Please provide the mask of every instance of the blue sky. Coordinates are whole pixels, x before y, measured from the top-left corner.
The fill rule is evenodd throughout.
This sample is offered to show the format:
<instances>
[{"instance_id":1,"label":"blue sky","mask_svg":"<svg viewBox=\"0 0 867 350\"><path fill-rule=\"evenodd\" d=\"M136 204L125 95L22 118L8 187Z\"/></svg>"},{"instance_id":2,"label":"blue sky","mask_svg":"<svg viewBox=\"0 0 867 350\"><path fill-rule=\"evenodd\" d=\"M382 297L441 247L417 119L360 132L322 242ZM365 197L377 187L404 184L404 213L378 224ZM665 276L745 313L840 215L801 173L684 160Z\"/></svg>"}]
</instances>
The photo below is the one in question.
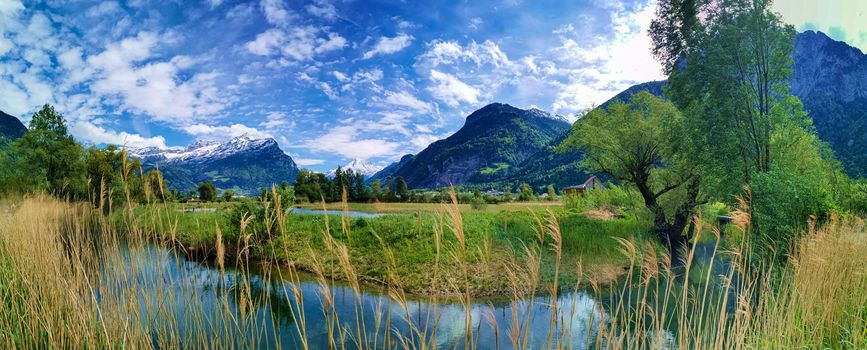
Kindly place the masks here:
<instances>
[{"instance_id":1,"label":"blue sky","mask_svg":"<svg viewBox=\"0 0 867 350\"><path fill-rule=\"evenodd\" d=\"M83 142L95 144L113 143L137 146L183 146L197 139L223 139L244 134L272 138L303 167L323 171L357 158L384 165L458 130L469 113L493 101L537 108L568 116L605 100L632 84L661 78L659 67L649 54L649 42L645 33L655 7L653 0L604 1L359 1L224 0L46 1L0 0L0 110L25 119L43 103L53 103L68 119L72 133Z\"/></svg>"}]
</instances>

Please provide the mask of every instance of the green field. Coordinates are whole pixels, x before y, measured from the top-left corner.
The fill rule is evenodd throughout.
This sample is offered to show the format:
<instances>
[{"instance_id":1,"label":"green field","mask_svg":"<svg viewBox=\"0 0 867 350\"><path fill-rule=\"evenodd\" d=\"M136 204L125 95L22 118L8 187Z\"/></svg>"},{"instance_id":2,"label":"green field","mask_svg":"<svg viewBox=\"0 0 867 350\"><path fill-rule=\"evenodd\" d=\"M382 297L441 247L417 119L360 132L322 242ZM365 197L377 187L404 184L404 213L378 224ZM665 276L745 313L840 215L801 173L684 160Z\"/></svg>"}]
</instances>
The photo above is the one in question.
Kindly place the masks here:
<instances>
[{"instance_id":1,"label":"green field","mask_svg":"<svg viewBox=\"0 0 867 350\"><path fill-rule=\"evenodd\" d=\"M445 204L441 203L409 203L375 202L373 203L347 203L348 210L369 213L381 213L385 214L398 213L416 213L419 211L426 213L435 213L444 211ZM562 203L555 201L541 201L537 202L511 202L487 205L481 210L472 208L470 204L459 204L460 212L501 212L534 211L545 210L549 208L554 209L562 207ZM345 209L342 203L336 202L334 203L326 203L324 206L328 211L341 211ZM298 207L308 209L323 209L322 203L305 203L295 205Z\"/></svg>"},{"instance_id":2,"label":"green field","mask_svg":"<svg viewBox=\"0 0 867 350\"><path fill-rule=\"evenodd\" d=\"M383 252L390 250L396 263L393 269L404 285L406 291L417 294L429 294L434 266L438 258L444 270L454 268L452 260L445 256L458 242L449 230L445 204L385 203L349 203L348 210L388 214L375 218L344 218L339 215L288 214L282 217L282 226L274 219L275 228L269 235L262 226L248 228L249 239L254 242L251 255L260 260L276 258L308 271L315 270L314 258L326 265L337 262L326 242L326 226L330 236L348 247L350 257L362 281L379 285L387 281L391 257ZM575 210L568 210L554 203L536 202L491 205L482 210L475 210L466 205L460 205L466 240L467 260L471 266L474 295L502 295L508 292L508 284L500 272L506 265L526 260L526 249L547 250L551 242L549 236L540 242L540 221L544 224L549 217L555 218L562 228L563 268L558 280L565 286L575 285L578 264L601 283L608 283L622 274L630 260L620 252L620 245L614 238L631 239L642 243L649 220L633 215L607 221L588 217ZM190 205L176 204L141 206L133 209L133 221L124 213L117 213L114 218L119 225L131 221L141 229L165 239L174 239L192 254L209 257L215 253L218 226L228 247L227 254L231 256L244 245L235 219L240 215L237 205L221 203L213 207L216 211L184 212ZM552 254L543 254L541 277L544 282L553 279L554 259ZM342 205L338 203L327 204L328 210L340 215ZM442 244L439 259L436 250L436 239L438 229ZM445 294L458 294L454 288ZM337 278L344 278L339 274L330 274Z\"/></svg>"}]
</instances>

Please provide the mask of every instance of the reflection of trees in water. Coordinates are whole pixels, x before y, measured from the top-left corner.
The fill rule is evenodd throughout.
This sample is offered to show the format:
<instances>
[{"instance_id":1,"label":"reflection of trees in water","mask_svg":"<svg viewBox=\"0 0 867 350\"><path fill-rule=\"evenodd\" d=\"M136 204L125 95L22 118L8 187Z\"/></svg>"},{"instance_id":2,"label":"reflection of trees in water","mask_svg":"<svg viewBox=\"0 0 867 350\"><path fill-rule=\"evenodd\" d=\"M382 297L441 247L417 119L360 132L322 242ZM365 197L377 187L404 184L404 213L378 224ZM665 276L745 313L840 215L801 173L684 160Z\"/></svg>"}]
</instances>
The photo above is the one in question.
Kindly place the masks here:
<instances>
[{"instance_id":1,"label":"reflection of trees in water","mask_svg":"<svg viewBox=\"0 0 867 350\"><path fill-rule=\"evenodd\" d=\"M252 276L239 272L231 276L227 284L228 288L227 293L235 304L249 301L256 309L256 311L267 311L277 327L284 327L291 326L294 321L293 310L294 306L290 300L292 294L288 294L282 282L274 278L267 280L257 276ZM249 287L249 295L245 296L246 291Z\"/></svg>"}]
</instances>

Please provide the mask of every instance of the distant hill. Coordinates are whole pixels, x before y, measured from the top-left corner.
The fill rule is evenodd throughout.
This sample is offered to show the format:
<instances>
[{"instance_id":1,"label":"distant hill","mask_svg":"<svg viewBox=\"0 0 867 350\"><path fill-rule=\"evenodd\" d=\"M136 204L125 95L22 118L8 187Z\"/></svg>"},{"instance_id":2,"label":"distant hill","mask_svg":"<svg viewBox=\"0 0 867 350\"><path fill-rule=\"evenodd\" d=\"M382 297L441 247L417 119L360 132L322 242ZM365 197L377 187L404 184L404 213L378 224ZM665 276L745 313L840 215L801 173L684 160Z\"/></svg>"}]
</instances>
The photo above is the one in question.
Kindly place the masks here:
<instances>
[{"instance_id":1,"label":"distant hill","mask_svg":"<svg viewBox=\"0 0 867 350\"><path fill-rule=\"evenodd\" d=\"M437 188L450 185L475 184L486 183L508 177L515 167L550 144L569 129L569 124L564 118L536 109L523 110L506 104L493 103L474 112L467 117L464 126L450 137L435 142L397 168L390 177L403 177L411 188Z\"/></svg>"},{"instance_id":2,"label":"distant hill","mask_svg":"<svg viewBox=\"0 0 867 350\"><path fill-rule=\"evenodd\" d=\"M184 191L195 190L199 182L211 180L219 190L233 189L237 194L250 196L258 194L259 190L284 181L292 183L298 175L298 169L292 158L284 153L272 138L258 139L245 136L240 136L225 142L199 141L184 148L161 149L153 147L129 149L130 156L141 159L145 170L159 168L168 182L168 186Z\"/></svg>"},{"instance_id":3,"label":"distant hill","mask_svg":"<svg viewBox=\"0 0 867 350\"><path fill-rule=\"evenodd\" d=\"M4 112L0 111L0 137L4 137L8 139L16 139L20 137L26 133L27 129L24 125L19 119Z\"/></svg>"}]
</instances>

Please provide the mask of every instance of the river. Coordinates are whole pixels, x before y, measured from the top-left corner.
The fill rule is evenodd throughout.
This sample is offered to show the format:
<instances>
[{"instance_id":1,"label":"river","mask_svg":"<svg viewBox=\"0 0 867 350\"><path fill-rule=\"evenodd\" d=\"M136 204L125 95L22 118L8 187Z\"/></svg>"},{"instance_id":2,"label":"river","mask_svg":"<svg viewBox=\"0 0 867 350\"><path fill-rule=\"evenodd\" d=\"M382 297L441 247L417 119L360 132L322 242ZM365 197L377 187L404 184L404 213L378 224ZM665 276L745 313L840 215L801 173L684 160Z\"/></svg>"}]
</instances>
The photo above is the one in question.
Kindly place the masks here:
<instances>
[{"instance_id":1,"label":"river","mask_svg":"<svg viewBox=\"0 0 867 350\"><path fill-rule=\"evenodd\" d=\"M174 328L181 337L208 338L211 344L221 344L216 339L234 331L233 339L243 348L252 343L259 348L276 348L292 349L301 347L297 318L303 308L307 340L310 349L328 349L328 323L323 308L323 288L312 276L303 274L295 281L281 279L278 272L267 273L260 268L251 268L247 274L238 269L228 269L223 273L213 266L189 261L167 249L153 246L122 251L121 260L106 262L113 267L104 271L100 296L104 305L117 305L118 301L130 299L134 292L146 327ZM462 348L466 332L465 306L454 302L439 302L436 307L424 298L408 298L405 309L387 295L385 290L367 287L361 291L359 321L362 317L365 331L359 332L356 323L357 302L352 289L345 283L329 281L329 289L339 323L351 331L347 343L362 333L368 344L382 344L385 332L383 325L390 319L392 341L399 343L394 334L411 335L410 324L416 330L430 329L438 318L435 342L430 330L427 339L439 348ZM514 306L521 322L530 311L527 336L528 348L543 348L548 341L552 310L550 297L539 297L517 303L480 300L471 305L472 332L479 349L513 349L509 340ZM553 336L576 349L582 349L595 332L590 326L606 319L598 302L587 292L571 292L557 297L558 318L563 324ZM250 327L241 326L225 321L229 313L236 319L247 319ZM298 303L293 298L292 283L296 283L302 296ZM136 291L124 290L123 286L136 286ZM497 333L491 323L491 316L496 320ZM252 298L241 298L247 291L246 285Z\"/></svg>"}]
</instances>

